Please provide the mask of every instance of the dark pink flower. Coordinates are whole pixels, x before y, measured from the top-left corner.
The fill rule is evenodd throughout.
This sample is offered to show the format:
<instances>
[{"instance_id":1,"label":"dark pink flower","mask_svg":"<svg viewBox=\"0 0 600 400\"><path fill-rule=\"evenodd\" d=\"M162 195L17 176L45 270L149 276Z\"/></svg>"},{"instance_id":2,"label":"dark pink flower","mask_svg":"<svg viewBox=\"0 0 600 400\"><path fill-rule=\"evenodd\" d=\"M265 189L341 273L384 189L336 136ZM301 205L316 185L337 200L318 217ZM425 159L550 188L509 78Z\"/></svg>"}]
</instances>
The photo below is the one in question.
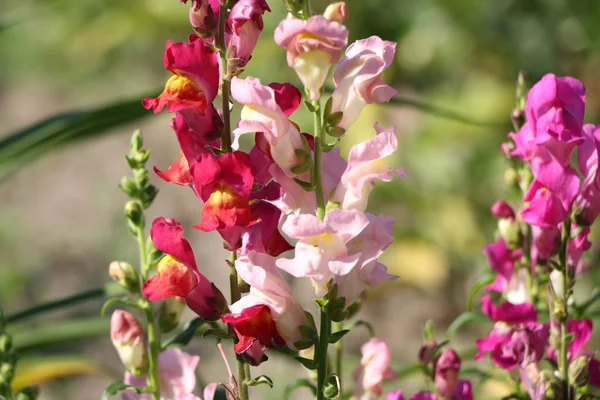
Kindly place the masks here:
<instances>
[{"instance_id":1,"label":"dark pink flower","mask_svg":"<svg viewBox=\"0 0 600 400\"><path fill-rule=\"evenodd\" d=\"M491 210L492 215L496 218L501 219L499 218L512 219L516 216L512 208L506 201L502 200L498 200L492 205Z\"/></svg>"},{"instance_id":2,"label":"dark pink flower","mask_svg":"<svg viewBox=\"0 0 600 400\"><path fill-rule=\"evenodd\" d=\"M578 166L584 178L580 194L576 200L576 220L578 224L585 225L591 225L600 213L600 174L598 169L600 148L600 129L590 124L586 124L583 129L583 135L585 139L578 151Z\"/></svg>"},{"instance_id":3,"label":"dark pink flower","mask_svg":"<svg viewBox=\"0 0 600 400\"><path fill-rule=\"evenodd\" d=\"M507 247L503 238L499 237L495 243L487 244L484 248L484 252L492 269L496 272L496 277L494 281L485 288L488 290L503 293L507 292L510 288L510 284L513 278L515 261L521 256L522 250L512 250Z\"/></svg>"},{"instance_id":4,"label":"dark pink flower","mask_svg":"<svg viewBox=\"0 0 600 400\"><path fill-rule=\"evenodd\" d=\"M582 266L581 268L580 261L583 253L591 248L592 243L588 240L588 236L590 232L590 227L584 227L578 234L574 239L569 239L567 245L567 261L577 272L581 272ZM577 228L574 224L572 230Z\"/></svg>"},{"instance_id":5,"label":"dark pink flower","mask_svg":"<svg viewBox=\"0 0 600 400\"><path fill-rule=\"evenodd\" d=\"M387 395L386 400L405 400L403 393L401 390L395 390Z\"/></svg>"},{"instance_id":6,"label":"dark pink flower","mask_svg":"<svg viewBox=\"0 0 600 400\"><path fill-rule=\"evenodd\" d=\"M565 220L569 215L573 202L579 191L579 178L575 170L569 167L564 167L554 160L551 160L540 164L535 174L535 178L528 190L524 198L524 202L530 202L521 211L522 219L529 224L539 226L545 228L550 228Z\"/></svg>"},{"instance_id":7,"label":"dark pink flower","mask_svg":"<svg viewBox=\"0 0 600 400\"><path fill-rule=\"evenodd\" d=\"M532 251L531 255L534 262L539 258L546 259L557 252L560 244L560 238L561 234L559 229L555 226L548 228L544 228L534 225L532 228Z\"/></svg>"},{"instance_id":8,"label":"dark pink flower","mask_svg":"<svg viewBox=\"0 0 600 400\"><path fill-rule=\"evenodd\" d=\"M530 303L514 304L506 301L496 305L492 302L490 296L484 296L481 300L483 313L495 322L504 322L511 325L538 321L537 320L537 312L534 306Z\"/></svg>"},{"instance_id":9,"label":"dark pink flower","mask_svg":"<svg viewBox=\"0 0 600 400\"><path fill-rule=\"evenodd\" d=\"M553 157L562 165L567 165L574 147L582 143L582 131L585 106L585 88L582 82L572 77L557 77L553 74L548 74L532 87L527 96L526 111L528 120L532 125L535 137L535 143L546 148Z\"/></svg>"}]
</instances>

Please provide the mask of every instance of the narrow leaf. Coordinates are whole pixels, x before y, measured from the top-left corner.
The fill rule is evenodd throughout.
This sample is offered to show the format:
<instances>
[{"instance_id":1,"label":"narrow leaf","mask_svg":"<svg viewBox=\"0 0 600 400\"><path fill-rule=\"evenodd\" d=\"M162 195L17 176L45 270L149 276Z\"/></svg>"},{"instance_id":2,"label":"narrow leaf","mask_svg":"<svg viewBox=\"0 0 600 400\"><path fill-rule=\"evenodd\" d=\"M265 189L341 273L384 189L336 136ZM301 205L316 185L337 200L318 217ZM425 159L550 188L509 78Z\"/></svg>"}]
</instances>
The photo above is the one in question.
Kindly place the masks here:
<instances>
[{"instance_id":1,"label":"narrow leaf","mask_svg":"<svg viewBox=\"0 0 600 400\"><path fill-rule=\"evenodd\" d=\"M300 388L304 387L310 389L314 398L317 394L317 389L313 383L307 379L301 379L287 386L284 392L284 400L288 400L293 392Z\"/></svg>"},{"instance_id":2,"label":"narrow leaf","mask_svg":"<svg viewBox=\"0 0 600 400\"><path fill-rule=\"evenodd\" d=\"M248 382L247 383L248 386L256 386L261 384L265 384L269 386L271 388L273 388L274 384L271 378L266 375L260 375Z\"/></svg>"},{"instance_id":3,"label":"narrow leaf","mask_svg":"<svg viewBox=\"0 0 600 400\"><path fill-rule=\"evenodd\" d=\"M297 356L299 357L294 357L297 361L301 363L304 367L310 370L314 370L317 369L317 366L316 366L314 361L313 360Z\"/></svg>"},{"instance_id":4,"label":"narrow leaf","mask_svg":"<svg viewBox=\"0 0 600 400\"><path fill-rule=\"evenodd\" d=\"M180 332L172 338L168 340L161 345L161 349L163 350L171 346L184 346L188 344L191 340L199 327L205 322L203 318L199 317L191 320L186 323L181 332Z\"/></svg>"},{"instance_id":5,"label":"narrow leaf","mask_svg":"<svg viewBox=\"0 0 600 400\"><path fill-rule=\"evenodd\" d=\"M135 390L136 393L140 394L145 392L146 388L144 387L140 387L128 385L121 381L116 381L109 385L105 390L103 395L102 400L108 400L110 396L114 396L119 392L124 391L130 389Z\"/></svg>"},{"instance_id":6,"label":"narrow leaf","mask_svg":"<svg viewBox=\"0 0 600 400\"><path fill-rule=\"evenodd\" d=\"M484 275L471 289L468 296L467 305L467 311L471 312L473 310L473 306L474 300L477 295L483 288L492 283L495 279L495 275L491 272Z\"/></svg>"},{"instance_id":7,"label":"narrow leaf","mask_svg":"<svg viewBox=\"0 0 600 400\"><path fill-rule=\"evenodd\" d=\"M487 317L481 313L477 312L464 312L456 318L448 328L446 332L446 338L451 339L458 330L466 324L477 320L482 321L490 321Z\"/></svg>"},{"instance_id":8,"label":"narrow leaf","mask_svg":"<svg viewBox=\"0 0 600 400\"><path fill-rule=\"evenodd\" d=\"M337 332L331 334L329 338L329 343L332 344L336 343L343 338L346 334L350 332L350 330L346 330L348 329L344 330L341 330Z\"/></svg>"},{"instance_id":9,"label":"narrow leaf","mask_svg":"<svg viewBox=\"0 0 600 400\"><path fill-rule=\"evenodd\" d=\"M99 363L89 358L77 355L59 356L53 356L48 355L41 357L22 357L17 364L16 374L12 382L12 389L16 392L30 385L38 385L58 379L78 375L102 375L107 373L106 369Z\"/></svg>"}]
</instances>

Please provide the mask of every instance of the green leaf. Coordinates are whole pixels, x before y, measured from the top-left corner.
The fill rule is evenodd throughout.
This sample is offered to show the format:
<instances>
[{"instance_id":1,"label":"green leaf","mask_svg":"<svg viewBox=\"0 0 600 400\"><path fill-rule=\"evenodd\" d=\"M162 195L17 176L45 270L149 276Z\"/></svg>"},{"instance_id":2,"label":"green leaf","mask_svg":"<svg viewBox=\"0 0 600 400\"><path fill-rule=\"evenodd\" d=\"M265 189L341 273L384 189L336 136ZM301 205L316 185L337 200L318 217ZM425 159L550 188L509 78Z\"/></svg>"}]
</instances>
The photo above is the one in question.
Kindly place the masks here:
<instances>
[{"instance_id":1,"label":"green leaf","mask_svg":"<svg viewBox=\"0 0 600 400\"><path fill-rule=\"evenodd\" d=\"M309 348L314 345L314 342L311 340L302 340L294 342L294 346L299 350L304 350Z\"/></svg>"},{"instance_id":2,"label":"green leaf","mask_svg":"<svg viewBox=\"0 0 600 400\"><path fill-rule=\"evenodd\" d=\"M310 380L306 379L301 379L287 386L284 392L284 400L288 400L293 392L298 389L304 387L310 389L314 398L317 394L317 389L313 383Z\"/></svg>"},{"instance_id":3,"label":"green leaf","mask_svg":"<svg viewBox=\"0 0 600 400\"><path fill-rule=\"evenodd\" d=\"M316 363L313 360L298 356L299 357L294 357L297 361L301 363L304 367L310 370L314 370L317 369Z\"/></svg>"},{"instance_id":4,"label":"green leaf","mask_svg":"<svg viewBox=\"0 0 600 400\"><path fill-rule=\"evenodd\" d=\"M329 338L329 343L332 344L336 343L343 338L346 334L350 332L351 331L347 329L345 330L341 330L337 332L331 334Z\"/></svg>"},{"instance_id":5,"label":"green leaf","mask_svg":"<svg viewBox=\"0 0 600 400\"><path fill-rule=\"evenodd\" d=\"M318 334L314 327L313 327L309 325L301 325L299 328L301 334L302 334L303 338L312 340L313 344L318 338Z\"/></svg>"},{"instance_id":6,"label":"green leaf","mask_svg":"<svg viewBox=\"0 0 600 400\"><path fill-rule=\"evenodd\" d=\"M123 288L119 284L110 282L100 287L88 290L57 300L37 305L23 311L14 314L8 315L5 318L6 323L9 324L21 321L25 319L49 312L55 311L67 307L80 305L87 301L99 298L119 295L125 292Z\"/></svg>"},{"instance_id":7,"label":"green leaf","mask_svg":"<svg viewBox=\"0 0 600 400\"><path fill-rule=\"evenodd\" d=\"M172 338L168 340L161 345L161 351L171 346L184 346L188 344L191 340L199 327L205 322L203 318L199 317L191 320L186 323L181 332L180 332Z\"/></svg>"},{"instance_id":8,"label":"green leaf","mask_svg":"<svg viewBox=\"0 0 600 400\"><path fill-rule=\"evenodd\" d=\"M306 100L305 99L304 103L307 108L311 113L315 113L318 109L318 107L312 104L310 101Z\"/></svg>"},{"instance_id":9,"label":"green leaf","mask_svg":"<svg viewBox=\"0 0 600 400\"><path fill-rule=\"evenodd\" d=\"M142 307L137 301L130 298L124 297L120 297L122 298L113 298L106 301L103 306L100 314L101 316L105 316L106 312L111 307L117 304L122 304L138 309L143 309Z\"/></svg>"},{"instance_id":10,"label":"green leaf","mask_svg":"<svg viewBox=\"0 0 600 400\"><path fill-rule=\"evenodd\" d=\"M141 99L146 96L142 96L123 100L89 110L77 110L56 115L15 132L0 140L0 181L17 169L38 158L46 152L54 148L71 143L78 140L92 137L118 127L152 115L152 113L144 109L141 104Z\"/></svg>"},{"instance_id":11,"label":"green leaf","mask_svg":"<svg viewBox=\"0 0 600 400\"><path fill-rule=\"evenodd\" d=\"M296 183L297 184L305 190L308 191L314 191L316 186L311 183L303 181L297 178L293 178Z\"/></svg>"},{"instance_id":12,"label":"green leaf","mask_svg":"<svg viewBox=\"0 0 600 400\"><path fill-rule=\"evenodd\" d=\"M484 275L471 289L468 296L467 305L467 311L471 312L473 310L473 306L474 300L476 296L479 292L481 290L486 286L492 283L495 279L495 275L491 272Z\"/></svg>"},{"instance_id":13,"label":"green leaf","mask_svg":"<svg viewBox=\"0 0 600 400\"><path fill-rule=\"evenodd\" d=\"M458 330L462 327L468 323L479 320L480 321L490 321L486 316L479 312L464 312L456 318L448 328L446 332L446 338L451 339Z\"/></svg>"},{"instance_id":14,"label":"green leaf","mask_svg":"<svg viewBox=\"0 0 600 400\"><path fill-rule=\"evenodd\" d=\"M130 389L134 389L136 393L140 394L145 392L146 388L142 387L133 386L126 384L122 381L116 381L109 385L105 390L103 395L102 400L108 400L110 396L114 396L119 392Z\"/></svg>"},{"instance_id":15,"label":"green leaf","mask_svg":"<svg viewBox=\"0 0 600 400\"><path fill-rule=\"evenodd\" d=\"M328 376L325 382L325 384L323 389L323 393L326 399L334 399L339 397L340 391L340 384L338 376L333 374Z\"/></svg>"},{"instance_id":16,"label":"green leaf","mask_svg":"<svg viewBox=\"0 0 600 400\"><path fill-rule=\"evenodd\" d=\"M271 378L266 375L261 375L256 377L247 383L248 386L256 386L262 384L266 384L271 388L273 388L274 384Z\"/></svg>"},{"instance_id":17,"label":"green leaf","mask_svg":"<svg viewBox=\"0 0 600 400\"><path fill-rule=\"evenodd\" d=\"M67 343L71 346L76 341L101 336L107 336L110 331L109 319L102 317L90 317L57 322L34 329L23 327L19 330L15 329L8 329L13 336L13 345L14 349L22 352L28 350L37 349L55 345Z\"/></svg>"},{"instance_id":18,"label":"green leaf","mask_svg":"<svg viewBox=\"0 0 600 400\"><path fill-rule=\"evenodd\" d=\"M214 336L220 339L232 339L228 332L220 328L215 328L213 329L209 329L205 331L202 335L202 337L213 336Z\"/></svg>"},{"instance_id":19,"label":"green leaf","mask_svg":"<svg viewBox=\"0 0 600 400\"><path fill-rule=\"evenodd\" d=\"M55 356L47 354L43 356L25 357L20 358L11 385L14 392L18 391L30 385L38 385L58 379L80 375L106 375L108 372L104 366L92 359L79 355L65 355Z\"/></svg>"}]
</instances>

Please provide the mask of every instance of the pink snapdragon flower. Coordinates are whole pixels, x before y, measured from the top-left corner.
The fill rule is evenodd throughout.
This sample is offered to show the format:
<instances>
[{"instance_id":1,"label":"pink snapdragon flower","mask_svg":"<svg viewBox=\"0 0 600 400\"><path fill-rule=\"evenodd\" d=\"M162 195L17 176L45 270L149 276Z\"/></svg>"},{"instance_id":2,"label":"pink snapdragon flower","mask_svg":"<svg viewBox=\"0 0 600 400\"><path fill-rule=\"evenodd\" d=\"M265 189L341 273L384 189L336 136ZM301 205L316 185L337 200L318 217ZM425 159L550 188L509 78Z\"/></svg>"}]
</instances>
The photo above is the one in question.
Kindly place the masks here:
<instances>
[{"instance_id":1,"label":"pink snapdragon flower","mask_svg":"<svg viewBox=\"0 0 600 400\"><path fill-rule=\"evenodd\" d=\"M142 326L132 314L126 311L117 309L113 313L111 317L110 328L110 334L112 342L124 366L130 371L134 373L142 371L147 367L148 362L146 346L144 340L145 332Z\"/></svg>"},{"instance_id":2,"label":"pink snapdragon flower","mask_svg":"<svg viewBox=\"0 0 600 400\"><path fill-rule=\"evenodd\" d=\"M473 400L472 385L470 381L464 380L459 380L456 386L456 391L447 398L455 400ZM429 392L419 392L414 394L410 398L410 400L437 400L439 399L437 395L433 393ZM402 390L397 390L388 394L386 400L405 400Z\"/></svg>"},{"instance_id":3,"label":"pink snapdragon flower","mask_svg":"<svg viewBox=\"0 0 600 400\"><path fill-rule=\"evenodd\" d=\"M347 246L349 254L361 254L355 268L345 275L336 276L335 281L338 284L339 296L345 298L345 303L347 306L353 303L367 287L375 287L385 280L393 280L398 279L398 276L389 274L386 266L378 262L378 258L393 241L392 226L394 222L393 218L382 215L377 216L367 213L369 224L364 228L360 234L348 242Z\"/></svg>"},{"instance_id":4,"label":"pink snapdragon flower","mask_svg":"<svg viewBox=\"0 0 600 400\"><path fill-rule=\"evenodd\" d=\"M581 191L575 202L576 208L576 220L579 225L591 225L600 213L600 173L598 168L599 164L600 142L600 129L594 125L588 124L583 127L583 133L584 141L578 150L578 163L579 169L584 177L582 185Z\"/></svg>"},{"instance_id":5,"label":"pink snapdragon flower","mask_svg":"<svg viewBox=\"0 0 600 400\"><path fill-rule=\"evenodd\" d=\"M227 26L227 33L228 53L234 54L233 64L235 68L241 67L245 66L250 59L259 37L264 27L262 16L266 11L271 11L265 0L240 0L232 7Z\"/></svg>"},{"instance_id":6,"label":"pink snapdragon flower","mask_svg":"<svg viewBox=\"0 0 600 400\"><path fill-rule=\"evenodd\" d=\"M359 211L335 209L327 213L323 221L311 214L289 215L282 227L283 232L292 238L299 239L296 245L295 257L291 259L277 259L277 266L296 277L306 277L312 279L318 297L328 292L327 283L337 275L346 275L356 266L361 257L361 253L350 254L348 244L352 239L358 236L369 223L368 217Z\"/></svg>"},{"instance_id":7,"label":"pink snapdragon flower","mask_svg":"<svg viewBox=\"0 0 600 400\"><path fill-rule=\"evenodd\" d=\"M360 362L355 369L354 374L355 385L354 396L358 398L363 395L370 396L371 393L381 397L383 390L382 385L384 380L393 380L397 379L397 374L390 368L391 356L391 350L387 342L383 339L376 337L372 337L369 341L363 344L361 348L362 357Z\"/></svg>"},{"instance_id":8,"label":"pink snapdragon flower","mask_svg":"<svg viewBox=\"0 0 600 400\"><path fill-rule=\"evenodd\" d=\"M159 354L158 361L159 383L160 388L161 400L213 400L217 388L217 384L210 384L206 386L204 390L203 399L193 394L196 384L196 377L195 373L200 357L190 355L177 348L172 347ZM124 382L129 385L136 386L145 386L148 379L144 376L135 376L125 372ZM151 395L147 393L141 394L137 394L127 391L122 394L122 400L151 400Z\"/></svg>"},{"instance_id":9,"label":"pink snapdragon flower","mask_svg":"<svg viewBox=\"0 0 600 400\"><path fill-rule=\"evenodd\" d=\"M285 174L277 165L273 165L269 171L277 181L283 187L283 195L279 200L272 202L285 214L296 213L311 214L315 213L317 206L315 191L307 191L301 187L290 177ZM322 154L322 173L323 189L325 201L330 200L330 196L332 192L340 183L341 177L347 167L347 162L341 157L339 147ZM306 173L297 177L298 179L310 181L310 174Z\"/></svg>"},{"instance_id":10,"label":"pink snapdragon flower","mask_svg":"<svg viewBox=\"0 0 600 400\"><path fill-rule=\"evenodd\" d=\"M568 217L575 198L579 191L580 180L575 170L570 167L563 167L558 161L550 160L539 165L538 169L535 173L535 179L530 186L523 200L528 203L521 211L521 215L526 223L544 228L553 228Z\"/></svg>"},{"instance_id":11,"label":"pink snapdragon flower","mask_svg":"<svg viewBox=\"0 0 600 400\"><path fill-rule=\"evenodd\" d=\"M572 268L577 272L582 272L584 267L583 266L581 260L583 253L591 248L592 244L588 239L588 236L590 232L590 226L581 229L575 238L569 239L567 243L567 261ZM573 224L572 231L577 227Z\"/></svg>"},{"instance_id":12,"label":"pink snapdragon flower","mask_svg":"<svg viewBox=\"0 0 600 400\"><path fill-rule=\"evenodd\" d=\"M343 209L355 209L362 212L367 208L368 197L374 186L376 180L390 182L396 174L402 177L406 175L404 170L390 168L384 160L397 150L398 144L394 125L388 129L382 128L379 124L375 124L376 136L371 139L353 146L349 153L347 167L341 177L341 182L335 192L334 201L339 202Z\"/></svg>"},{"instance_id":13,"label":"pink snapdragon flower","mask_svg":"<svg viewBox=\"0 0 600 400\"><path fill-rule=\"evenodd\" d=\"M191 310L207 320L215 320L220 318L221 314L227 311L227 302L217 287L198 271L193 251L188 241L182 237L183 229L178 221L170 218L166 219L161 217L154 220L150 233L151 238L156 248L167 254L159 262L157 266L157 274L143 283L143 294L148 300L153 301L175 296L185 298L186 303Z\"/></svg>"},{"instance_id":14,"label":"pink snapdragon flower","mask_svg":"<svg viewBox=\"0 0 600 400\"><path fill-rule=\"evenodd\" d=\"M279 93L290 97L290 99L283 98L279 101L289 109L289 103L294 103L297 97L296 92L289 90L283 91L262 85L258 79L250 77L243 79L233 77L231 87L232 98L245 106L241 112L241 119L237 128L233 131L234 137L233 147L237 148L240 135L251 132L262 132L268 142L270 150L270 155L276 164L280 166L287 176L292 176L296 175L291 171L296 167L305 164L310 156L310 151L298 129L289 119L277 100Z\"/></svg>"},{"instance_id":15,"label":"pink snapdragon flower","mask_svg":"<svg viewBox=\"0 0 600 400\"><path fill-rule=\"evenodd\" d=\"M366 39L359 40L349 46L345 53L345 57L341 59L334 73L334 79L335 89L332 95L332 112L343 112L343 117L338 126L345 129L357 120L364 106L374 102L387 102L398 92L388 85L381 79L383 71L393 63L396 46L395 43L383 40L375 36Z\"/></svg>"},{"instance_id":16,"label":"pink snapdragon flower","mask_svg":"<svg viewBox=\"0 0 600 400\"><path fill-rule=\"evenodd\" d=\"M321 91L329 70L330 66L338 62L343 47L347 44L348 34L347 28L338 22L331 21L320 15L315 15L306 20L294 18L288 18L282 21L276 29L274 38L276 43L287 50L287 61L289 66L294 68L304 86L309 92L311 100L318 100L321 95Z\"/></svg>"},{"instance_id":17,"label":"pink snapdragon flower","mask_svg":"<svg viewBox=\"0 0 600 400\"><path fill-rule=\"evenodd\" d=\"M195 108L202 112L211 104L217 95L220 76L218 55L196 35L190 35L189 39L190 43L167 41L164 57L164 67L174 74L166 83L164 91L156 98L146 98L141 102L146 109L152 108L155 113L159 112L166 106L169 112L181 111L186 108Z\"/></svg>"},{"instance_id":18,"label":"pink snapdragon flower","mask_svg":"<svg viewBox=\"0 0 600 400\"><path fill-rule=\"evenodd\" d=\"M527 96L526 113L528 120L531 124L535 137L535 143L545 148L561 165L566 166L569 162L573 148L583 142L582 134L583 120L585 108L585 87L581 81L571 77L557 77L553 74L547 74L531 88Z\"/></svg>"}]
</instances>

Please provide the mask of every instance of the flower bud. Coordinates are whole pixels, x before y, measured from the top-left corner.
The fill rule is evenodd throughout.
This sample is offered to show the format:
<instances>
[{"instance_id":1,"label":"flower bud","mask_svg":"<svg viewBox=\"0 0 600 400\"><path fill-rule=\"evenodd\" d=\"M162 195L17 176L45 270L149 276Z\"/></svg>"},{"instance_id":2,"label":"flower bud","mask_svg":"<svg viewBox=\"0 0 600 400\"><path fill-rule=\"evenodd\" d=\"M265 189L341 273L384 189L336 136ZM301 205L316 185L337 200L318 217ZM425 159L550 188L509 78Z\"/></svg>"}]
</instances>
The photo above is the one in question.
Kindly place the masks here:
<instances>
[{"instance_id":1,"label":"flower bud","mask_svg":"<svg viewBox=\"0 0 600 400\"><path fill-rule=\"evenodd\" d=\"M513 210L511 206L507 202L503 200L498 200L491 206L491 212L494 217L500 219L514 219L515 215Z\"/></svg>"},{"instance_id":2,"label":"flower bud","mask_svg":"<svg viewBox=\"0 0 600 400\"><path fill-rule=\"evenodd\" d=\"M134 201L128 201L125 205L125 214L129 221L136 226L144 226L144 217L142 208L138 202Z\"/></svg>"},{"instance_id":3,"label":"flower bud","mask_svg":"<svg viewBox=\"0 0 600 400\"><path fill-rule=\"evenodd\" d=\"M521 247L522 243L522 236L520 226L518 222L511 218L501 218L498 222L498 230L508 248L511 249L516 249Z\"/></svg>"},{"instance_id":4,"label":"flower bud","mask_svg":"<svg viewBox=\"0 0 600 400\"><path fill-rule=\"evenodd\" d=\"M426 365L434 361L435 354L439 348L437 342L434 341L423 344L420 348L418 354L418 358L420 362Z\"/></svg>"},{"instance_id":5,"label":"flower bud","mask_svg":"<svg viewBox=\"0 0 600 400\"><path fill-rule=\"evenodd\" d=\"M348 17L348 8L346 2L337 2L329 5L326 9L323 15L327 20L335 22L343 23Z\"/></svg>"},{"instance_id":6,"label":"flower bud","mask_svg":"<svg viewBox=\"0 0 600 400\"><path fill-rule=\"evenodd\" d=\"M504 180L505 184L509 187L514 187L518 185L518 175L514 168L510 168L505 171L504 176Z\"/></svg>"},{"instance_id":7,"label":"flower bud","mask_svg":"<svg viewBox=\"0 0 600 400\"><path fill-rule=\"evenodd\" d=\"M582 387L588 384L589 378L589 370L588 372L589 361L588 357L584 356L579 356L574 360L570 363L568 370L569 381L573 386L578 387Z\"/></svg>"},{"instance_id":8,"label":"flower bud","mask_svg":"<svg viewBox=\"0 0 600 400\"><path fill-rule=\"evenodd\" d=\"M109 276L114 280L118 282L122 287L126 289L130 292L134 292L139 291L139 284L140 286L138 275L136 271L132 265L126 262L120 261L112 261L109 266Z\"/></svg>"},{"instance_id":9,"label":"flower bud","mask_svg":"<svg viewBox=\"0 0 600 400\"><path fill-rule=\"evenodd\" d=\"M0 353L5 353L9 351L12 347L12 340L11 336L5 333L5 334L0 335Z\"/></svg>"},{"instance_id":10,"label":"flower bud","mask_svg":"<svg viewBox=\"0 0 600 400\"><path fill-rule=\"evenodd\" d=\"M457 353L452 349L448 349L442 353L436 364L435 380L435 384L440 393L443 398L451 398L454 396L458 382L458 377L461 364L461 360Z\"/></svg>"},{"instance_id":11,"label":"flower bud","mask_svg":"<svg viewBox=\"0 0 600 400\"><path fill-rule=\"evenodd\" d=\"M567 317L567 313L566 306L563 300L561 299L556 299L553 304L552 307L552 314L555 319L559 322L560 322L564 321Z\"/></svg>"},{"instance_id":12,"label":"flower bud","mask_svg":"<svg viewBox=\"0 0 600 400\"><path fill-rule=\"evenodd\" d=\"M160 311L160 315L159 324L162 332L166 333L171 331L178 326L180 317L185 306L185 299L181 297L172 297L164 300L161 305Z\"/></svg>"},{"instance_id":13,"label":"flower bud","mask_svg":"<svg viewBox=\"0 0 600 400\"><path fill-rule=\"evenodd\" d=\"M111 320L111 339L124 365L132 374L137 375L143 374L148 364L147 350L144 341L144 329L134 316L128 312L121 310L115 310L112 315Z\"/></svg>"}]
</instances>

